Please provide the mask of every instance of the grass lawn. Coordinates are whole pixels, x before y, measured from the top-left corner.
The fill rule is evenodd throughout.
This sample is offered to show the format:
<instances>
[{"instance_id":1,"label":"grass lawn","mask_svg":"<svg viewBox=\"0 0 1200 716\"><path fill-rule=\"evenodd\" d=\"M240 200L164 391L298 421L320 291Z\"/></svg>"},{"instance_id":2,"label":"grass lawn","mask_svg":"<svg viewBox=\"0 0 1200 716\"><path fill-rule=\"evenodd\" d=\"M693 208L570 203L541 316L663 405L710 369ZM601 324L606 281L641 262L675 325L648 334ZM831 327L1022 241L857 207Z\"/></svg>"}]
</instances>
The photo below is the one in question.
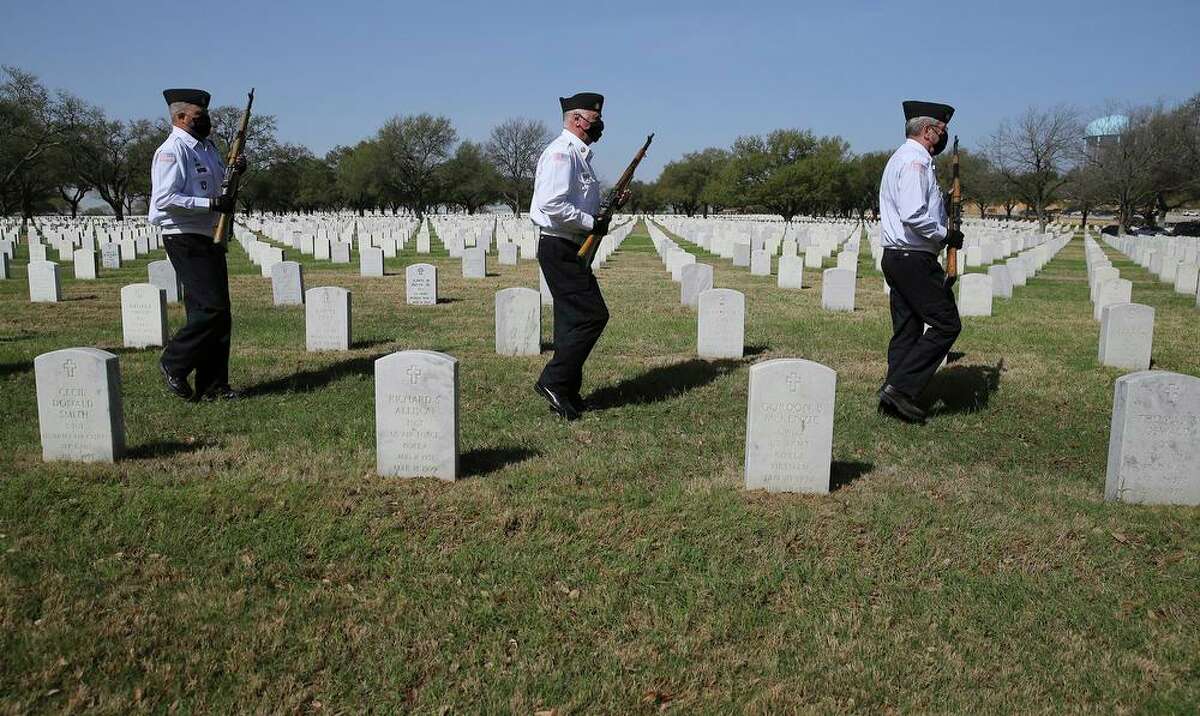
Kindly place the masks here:
<instances>
[{"instance_id":1,"label":"grass lawn","mask_svg":"<svg viewBox=\"0 0 1200 716\"><path fill-rule=\"evenodd\" d=\"M274 308L269 284L236 245L230 254L234 314L233 383L251 396L235 404L187 404L166 394L156 370L158 351L121 349L119 288L146 279L146 259L81 283L63 262L63 303L29 304L21 245L11 279L0 286L0 711L128 710L520 713L882 711L1033 712L1193 712L1200 701L1200 510L1104 504L1102 496L1115 370L1099 368L1081 241L1077 238L989 318L967 318L952 361L929 389L934 419L925 428L900 424L875 413L890 324L882 282L864 247L854 314L822 312L819 271L805 270L805 289L790 292L714 258L715 284L747 294L745 361L697 361L695 322L640 226L599 273L613 318L586 370L584 393L597 408L576 424L557 421L531 389L545 359L494 355L493 296L501 287L538 285L536 263L502 266L490 255L488 279L463 280L456 260L437 254L442 304L406 307L402 267L419 259L410 251L388 261L386 278L360 279L357 267L305 262L305 286L338 285L353 291L354 347L346 353L305 353L303 307ZM823 497L752 494L741 490L748 366L778 356L814 359L838 372L832 494ZM453 484L375 476L372 360L408 347L442 351L459 358L463 480ZM129 457L114 466L41 463L32 361L40 353L69 346L96 346L120 354ZM1112 253L1136 300L1156 306L1154 367L1200 376L1200 309ZM183 322L182 306L170 307L171 331ZM550 341L551 311L543 312L543 344Z\"/></svg>"}]
</instances>

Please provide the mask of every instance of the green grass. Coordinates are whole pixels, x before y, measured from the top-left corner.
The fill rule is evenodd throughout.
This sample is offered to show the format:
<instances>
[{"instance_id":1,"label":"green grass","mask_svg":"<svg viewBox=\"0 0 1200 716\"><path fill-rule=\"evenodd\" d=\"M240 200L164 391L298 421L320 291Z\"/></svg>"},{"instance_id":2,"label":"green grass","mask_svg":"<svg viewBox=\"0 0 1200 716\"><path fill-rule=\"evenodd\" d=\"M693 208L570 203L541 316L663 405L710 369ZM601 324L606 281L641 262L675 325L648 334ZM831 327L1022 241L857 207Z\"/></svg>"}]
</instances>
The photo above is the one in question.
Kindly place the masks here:
<instances>
[{"instance_id":1,"label":"green grass","mask_svg":"<svg viewBox=\"0 0 1200 716\"><path fill-rule=\"evenodd\" d=\"M930 386L935 418L924 428L897 424L874 410L890 326L881 280L864 249L854 314L820 311L820 272L806 270L804 290L782 291L769 279L715 261L715 284L746 292L748 359L705 363L695 359L695 317L639 230L599 273L613 318L586 370L585 392L601 407L573 425L555 420L530 389L546 358L501 358L493 352L493 295L500 287L537 285L536 264L489 265L489 278L465 282L455 261L438 254L442 305L407 307L402 267L419 259L410 252L387 262L389 277L360 279L357 267L306 263L305 286L340 285L353 291L354 349L337 355L304 352L303 307L273 308L268 285L237 247L230 253L235 319L232 378L253 397L238 404L185 404L166 395L156 372L157 351L120 350L119 287L145 279L145 261L78 283L64 264L64 303L28 304L23 253L14 263L17 277L0 285L0 711L411 711L588 713L845 711L1184 712L1200 704L1200 512L1103 503L1102 492L1115 370L1098 368L1081 242L1077 239L990 318L966 318L957 358ZM770 496L741 490L748 365L776 357L808 357L838 370L832 495ZM455 484L374 476L372 359L406 347L444 351L459 358L464 479ZM40 463L32 359L44 351L86 344L120 353L130 458L110 467ZM1200 375L1200 312L1135 278L1134 298L1157 305L1155 368ZM173 306L170 328L182 325L182 308Z\"/></svg>"}]
</instances>

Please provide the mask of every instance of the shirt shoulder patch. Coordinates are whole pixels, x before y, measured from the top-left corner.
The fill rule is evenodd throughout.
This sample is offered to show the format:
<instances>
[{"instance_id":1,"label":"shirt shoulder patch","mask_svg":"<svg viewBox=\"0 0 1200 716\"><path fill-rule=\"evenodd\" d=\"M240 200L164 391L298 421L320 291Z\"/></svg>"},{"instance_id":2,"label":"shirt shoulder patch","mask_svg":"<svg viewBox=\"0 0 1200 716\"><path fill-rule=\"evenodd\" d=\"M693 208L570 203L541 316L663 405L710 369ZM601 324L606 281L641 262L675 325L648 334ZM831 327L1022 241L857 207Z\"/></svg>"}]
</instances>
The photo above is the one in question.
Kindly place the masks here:
<instances>
[{"instance_id":1,"label":"shirt shoulder patch","mask_svg":"<svg viewBox=\"0 0 1200 716\"><path fill-rule=\"evenodd\" d=\"M552 161L565 163L570 161L570 158L568 154L560 152L556 152L551 155Z\"/></svg>"},{"instance_id":2,"label":"shirt shoulder patch","mask_svg":"<svg viewBox=\"0 0 1200 716\"><path fill-rule=\"evenodd\" d=\"M924 171L927 169L927 165L925 163L918 160L918 161L912 161L909 167L918 171Z\"/></svg>"},{"instance_id":3,"label":"shirt shoulder patch","mask_svg":"<svg viewBox=\"0 0 1200 716\"><path fill-rule=\"evenodd\" d=\"M176 160L176 158L172 152L166 151L160 151L157 156L156 161L163 163L174 163Z\"/></svg>"}]
</instances>

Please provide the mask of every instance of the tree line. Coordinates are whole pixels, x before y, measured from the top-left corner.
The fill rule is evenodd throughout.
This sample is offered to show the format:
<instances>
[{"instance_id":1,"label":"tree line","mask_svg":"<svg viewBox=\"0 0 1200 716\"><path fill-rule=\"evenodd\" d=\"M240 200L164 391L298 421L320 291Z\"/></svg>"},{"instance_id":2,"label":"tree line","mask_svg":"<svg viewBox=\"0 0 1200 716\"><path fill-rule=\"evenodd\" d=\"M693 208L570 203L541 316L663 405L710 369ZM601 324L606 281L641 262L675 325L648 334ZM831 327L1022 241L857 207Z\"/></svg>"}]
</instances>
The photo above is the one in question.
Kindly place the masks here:
<instances>
[{"instance_id":1,"label":"tree line","mask_svg":"<svg viewBox=\"0 0 1200 716\"><path fill-rule=\"evenodd\" d=\"M519 215L529 204L538 155L556 133L540 121L516 117L497 124L482 143L460 138L449 118L427 114L397 115L387 120L371 137L317 156L306 147L277 140L275 117L261 114L252 117L246 152L252 163L238 199L244 211L299 212L337 210L409 212L418 215L447 208L472 213L500 203ZM1176 106L1130 107L1121 113L1129 119L1100 140L1086 140L1080 112L1071 107L1033 108L1003 122L976 148L960 152L963 199L981 215L1012 217L1017 208L1044 226L1059 211L1077 211L1085 220L1096 211L1111 210L1123 227L1162 222L1167 212L1200 199L1200 94ZM64 91L50 92L31 73L5 66L0 91L0 210L1 214L77 213L86 195L98 196L117 217L143 210L149 194L149 167L153 152L170 129L166 117L130 120L109 118L104 110ZM855 154L840 136L818 136L805 129L779 129L766 134L739 137L727 148L712 147L688 153L666 165L656 181L634 181L629 209L638 212L673 212L689 215L736 212L776 214L788 221L798 216L877 216L879 179L892 149ZM222 105L212 109L213 139L223 153L234 136L242 108ZM949 152L937 158L940 180L949 178Z\"/></svg>"}]
</instances>

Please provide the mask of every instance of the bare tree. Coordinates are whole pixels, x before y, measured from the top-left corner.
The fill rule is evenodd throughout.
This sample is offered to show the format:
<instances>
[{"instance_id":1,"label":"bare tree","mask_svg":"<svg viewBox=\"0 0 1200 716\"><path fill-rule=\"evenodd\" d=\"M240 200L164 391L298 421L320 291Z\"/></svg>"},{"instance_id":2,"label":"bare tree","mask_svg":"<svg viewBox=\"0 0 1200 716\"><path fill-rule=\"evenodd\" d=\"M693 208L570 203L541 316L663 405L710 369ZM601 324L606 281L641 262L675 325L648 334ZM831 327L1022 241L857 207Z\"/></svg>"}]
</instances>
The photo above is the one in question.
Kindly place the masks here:
<instances>
[{"instance_id":1,"label":"bare tree","mask_svg":"<svg viewBox=\"0 0 1200 716\"><path fill-rule=\"evenodd\" d=\"M540 154L546 145L552 140L554 135L542 121L512 117L494 128L486 145L487 156L500 173L504 181L503 197L516 216L521 216L521 209L532 194L533 180Z\"/></svg>"},{"instance_id":2,"label":"bare tree","mask_svg":"<svg viewBox=\"0 0 1200 716\"><path fill-rule=\"evenodd\" d=\"M1078 156L1077 149L1082 134L1077 111L1063 104L1045 112L1031 107L1016 119L1003 122L991 139L992 161L1007 184L1011 186L1022 201L1036 212L1040 231L1044 232L1048 220L1047 209L1054 201L1066 180L1065 175L1071 160Z\"/></svg>"},{"instance_id":3,"label":"bare tree","mask_svg":"<svg viewBox=\"0 0 1200 716\"><path fill-rule=\"evenodd\" d=\"M1156 119L1161 113L1161 108L1144 108L1125 109L1128 120L1118 133L1083 151L1083 161L1089 173L1093 175L1107 201L1116 207L1118 224L1122 233L1132 227L1139 209L1152 205L1159 190L1157 171L1174 149L1172 142L1158 131Z\"/></svg>"},{"instance_id":4,"label":"bare tree","mask_svg":"<svg viewBox=\"0 0 1200 716\"><path fill-rule=\"evenodd\" d=\"M116 218L122 220L133 199L144 193L139 188L142 183L147 183L154 149L161 140L161 134L152 121L144 119L135 121L109 120L97 111L93 121L78 129L78 138L74 148L78 155L79 174L83 181L90 185L112 209Z\"/></svg>"}]
</instances>

